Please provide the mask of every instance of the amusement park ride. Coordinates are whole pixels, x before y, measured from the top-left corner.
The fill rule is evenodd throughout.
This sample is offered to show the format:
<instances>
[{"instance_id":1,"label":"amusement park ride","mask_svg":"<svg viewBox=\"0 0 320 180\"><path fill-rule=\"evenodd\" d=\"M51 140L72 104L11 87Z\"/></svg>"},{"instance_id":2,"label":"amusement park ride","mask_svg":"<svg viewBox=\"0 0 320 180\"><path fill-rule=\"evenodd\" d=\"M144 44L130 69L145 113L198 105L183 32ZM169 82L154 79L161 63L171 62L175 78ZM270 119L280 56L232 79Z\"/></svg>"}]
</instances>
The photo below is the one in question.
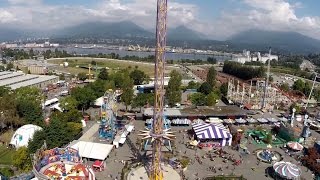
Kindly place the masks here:
<instances>
[{"instance_id":1,"label":"amusement park ride","mask_svg":"<svg viewBox=\"0 0 320 180\"><path fill-rule=\"evenodd\" d=\"M99 130L99 135L101 139L107 139L113 141L114 137L116 133L115 121L116 119L116 94L111 90L109 90L105 92L102 106L101 107L101 122Z\"/></svg>"},{"instance_id":2,"label":"amusement park ride","mask_svg":"<svg viewBox=\"0 0 320 180\"><path fill-rule=\"evenodd\" d=\"M152 163L150 168L151 172L149 176L151 180L164 180L161 164L161 150L165 140L170 141L174 139L175 137L172 132L168 131L171 129L163 129L164 121L164 83L165 61L166 33L167 31L167 0L157 0L157 13L156 36L155 69L155 78L154 82L155 90L155 98L153 112L153 116L152 129L145 131L141 131L143 138L141 139L149 139L152 143Z\"/></svg>"}]
</instances>

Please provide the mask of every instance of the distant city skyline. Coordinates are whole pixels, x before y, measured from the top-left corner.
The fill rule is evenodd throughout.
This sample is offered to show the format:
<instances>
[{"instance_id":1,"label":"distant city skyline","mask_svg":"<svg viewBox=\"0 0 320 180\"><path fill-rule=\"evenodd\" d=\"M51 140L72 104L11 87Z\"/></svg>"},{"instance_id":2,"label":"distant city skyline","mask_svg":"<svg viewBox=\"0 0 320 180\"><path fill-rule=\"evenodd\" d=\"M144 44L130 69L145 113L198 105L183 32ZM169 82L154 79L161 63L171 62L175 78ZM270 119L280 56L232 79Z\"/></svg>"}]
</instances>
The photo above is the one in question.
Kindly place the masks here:
<instances>
[{"instance_id":1,"label":"distant city skyline","mask_svg":"<svg viewBox=\"0 0 320 180\"><path fill-rule=\"evenodd\" d=\"M316 10L320 5L320 1L308 0L225 0L168 0L169 10L169 27L173 28L182 25L204 34L212 39L223 40L234 34L245 30L252 29L274 30L281 31L294 31L320 40L320 12ZM23 29L55 29L78 24L86 22L99 21L113 22L129 20L146 29L150 30L154 29L156 8L156 0L52 0L0 0L0 27L20 27Z\"/></svg>"}]
</instances>

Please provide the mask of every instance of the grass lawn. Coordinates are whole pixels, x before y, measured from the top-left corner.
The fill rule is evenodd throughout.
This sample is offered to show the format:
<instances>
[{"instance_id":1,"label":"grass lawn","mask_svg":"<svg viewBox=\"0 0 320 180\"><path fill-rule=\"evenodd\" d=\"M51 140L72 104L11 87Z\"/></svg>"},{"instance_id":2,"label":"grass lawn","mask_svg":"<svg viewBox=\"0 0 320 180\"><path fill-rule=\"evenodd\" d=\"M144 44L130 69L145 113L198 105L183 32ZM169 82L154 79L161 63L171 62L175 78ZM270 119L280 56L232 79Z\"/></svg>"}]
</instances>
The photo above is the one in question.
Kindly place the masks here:
<instances>
[{"instance_id":1,"label":"grass lawn","mask_svg":"<svg viewBox=\"0 0 320 180\"><path fill-rule=\"evenodd\" d=\"M134 61L119 60L109 59L103 58L105 59L99 58L100 59L92 58L82 58L73 57L71 58L65 58L68 59L69 67L64 69L70 71L70 73L72 73L87 72L88 70L80 68L75 67L78 66L88 66L93 60L98 63L97 64L98 67L106 67L110 68L110 70L124 69L129 67L135 68L135 66L138 66L138 69L144 71L147 75L152 76L154 75L154 64L150 63ZM50 60L47 62L51 63L56 64L61 64L66 61L64 58L62 59L56 59ZM174 68L172 67L167 67L167 70L170 71Z\"/></svg>"},{"instance_id":2,"label":"grass lawn","mask_svg":"<svg viewBox=\"0 0 320 180\"><path fill-rule=\"evenodd\" d=\"M11 165L12 163L14 152L14 150L6 148L6 146L0 145L0 164Z\"/></svg>"}]
</instances>

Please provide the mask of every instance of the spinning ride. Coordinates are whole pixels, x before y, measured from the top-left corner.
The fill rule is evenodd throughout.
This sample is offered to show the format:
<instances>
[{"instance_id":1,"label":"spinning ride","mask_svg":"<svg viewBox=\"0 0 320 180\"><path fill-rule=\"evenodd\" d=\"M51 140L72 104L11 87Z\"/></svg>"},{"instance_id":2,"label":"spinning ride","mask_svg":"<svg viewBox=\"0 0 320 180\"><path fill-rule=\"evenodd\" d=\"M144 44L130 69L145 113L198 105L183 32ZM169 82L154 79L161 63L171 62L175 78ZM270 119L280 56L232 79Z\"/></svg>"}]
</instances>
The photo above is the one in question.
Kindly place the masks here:
<instances>
[{"instance_id":1,"label":"spinning ride","mask_svg":"<svg viewBox=\"0 0 320 180\"><path fill-rule=\"evenodd\" d=\"M35 175L38 179L63 180L78 180L82 179L93 180L95 179L95 175L91 168L81 163L81 158L77 150L72 148L67 148L56 148L48 150L45 148L40 148L33 156L33 171Z\"/></svg>"}]
</instances>

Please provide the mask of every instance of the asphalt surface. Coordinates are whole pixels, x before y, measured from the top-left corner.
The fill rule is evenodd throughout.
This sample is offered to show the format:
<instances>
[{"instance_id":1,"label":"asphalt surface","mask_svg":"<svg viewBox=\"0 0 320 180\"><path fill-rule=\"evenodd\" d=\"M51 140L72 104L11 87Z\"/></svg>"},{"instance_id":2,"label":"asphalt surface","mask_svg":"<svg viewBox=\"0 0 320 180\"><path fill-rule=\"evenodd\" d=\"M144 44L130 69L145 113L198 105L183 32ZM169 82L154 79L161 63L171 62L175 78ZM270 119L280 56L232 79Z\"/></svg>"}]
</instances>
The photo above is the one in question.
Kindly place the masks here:
<instances>
[{"instance_id":1,"label":"asphalt surface","mask_svg":"<svg viewBox=\"0 0 320 180\"><path fill-rule=\"evenodd\" d=\"M199 149L198 150L188 149L185 144L188 142L185 130L192 128L190 127L172 127L172 130L176 132L177 137L175 141L176 147L174 151L175 157L187 156L191 159L191 163L184 172L186 179L193 180L199 178L203 178L215 175L225 175L229 174L242 175L248 180L267 179L273 179L265 174L266 169L272 166L271 164L263 163L259 163L254 152L255 151L260 148L253 144L248 143L247 147L251 154L246 155L240 154L240 152L232 150L229 146L222 149L229 153L227 154L237 159L243 158L243 163L238 166L234 166L232 162L228 161L224 163L223 158L217 157L212 161L207 158L202 158L206 155L207 151ZM132 162L137 161L137 152L134 148L138 148L136 142L138 138L139 129L144 129L144 121L136 121L134 123L136 131L132 132L128 137L130 139L131 143L127 140L123 146L113 150L106 161L107 166L103 172L96 172L96 177L98 180L109 179L121 179L121 172L125 162ZM273 147L272 149L282 154L285 161L289 161L295 164L300 164L295 159L285 154L285 151L277 147ZM306 169L307 168L300 165L299 166L302 172L301 179L313 179L312 173ZM196 159L196 154L201 157L201 164ZM216 173L208 168L214 166L216 169ZM270 128L267 124L265 128ZM138 151L138 152L142 154L144 152ZM91 165L93 162L89 162Z\"/></svg>"}]
</instances>

